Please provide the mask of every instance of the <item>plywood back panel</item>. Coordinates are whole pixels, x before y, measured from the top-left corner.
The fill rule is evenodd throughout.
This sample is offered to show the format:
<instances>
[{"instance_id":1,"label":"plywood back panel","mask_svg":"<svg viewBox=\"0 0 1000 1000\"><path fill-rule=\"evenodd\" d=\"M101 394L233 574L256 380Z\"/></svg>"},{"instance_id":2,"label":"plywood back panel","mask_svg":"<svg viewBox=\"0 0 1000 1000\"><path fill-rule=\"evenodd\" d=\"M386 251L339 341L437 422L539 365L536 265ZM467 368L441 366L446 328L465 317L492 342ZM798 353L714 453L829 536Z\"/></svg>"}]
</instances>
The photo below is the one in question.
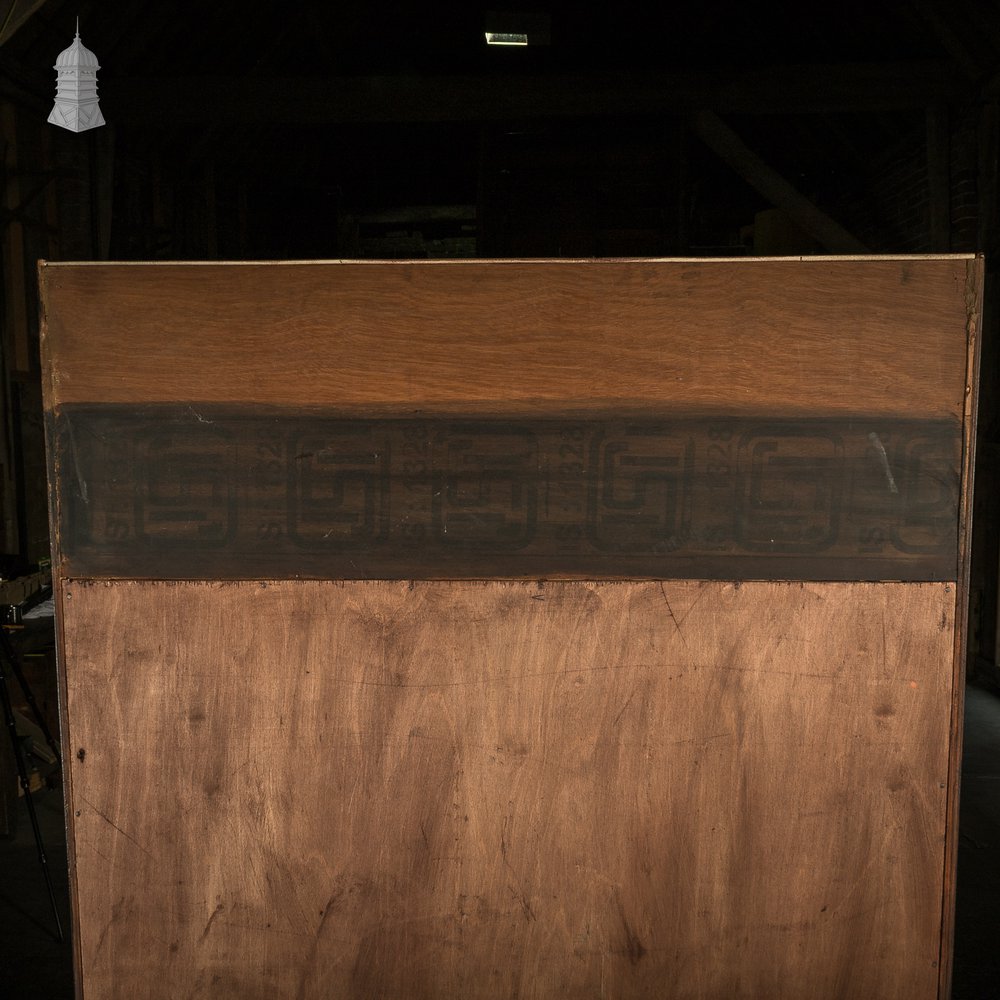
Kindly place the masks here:
<instances>
[{"instance_id":1,"label":"plywood back panel","mask_svg":"<svg viewBox=\"0 0 1000 1000\"><path fill-rule=\"evenodd\" d=\"M45 377L68 771L78 982L82 998L529 998L946 998L948 991L981 258L105 265L43 265Z\"/></svg>"},{"instance_id":2,"label":"plywood back panel","mask_svg":"<svg viewBox=\"0 0 1000 1000\"><path fill-rule=\"evenodd\" d=\"M893 998L933 997L937 976L948 743L949 671L956 599L953 585L651 583L73 583L64 594L74 779L81 946L89 996L105 998L450 997Z\"/></svg>"}]
</instances>

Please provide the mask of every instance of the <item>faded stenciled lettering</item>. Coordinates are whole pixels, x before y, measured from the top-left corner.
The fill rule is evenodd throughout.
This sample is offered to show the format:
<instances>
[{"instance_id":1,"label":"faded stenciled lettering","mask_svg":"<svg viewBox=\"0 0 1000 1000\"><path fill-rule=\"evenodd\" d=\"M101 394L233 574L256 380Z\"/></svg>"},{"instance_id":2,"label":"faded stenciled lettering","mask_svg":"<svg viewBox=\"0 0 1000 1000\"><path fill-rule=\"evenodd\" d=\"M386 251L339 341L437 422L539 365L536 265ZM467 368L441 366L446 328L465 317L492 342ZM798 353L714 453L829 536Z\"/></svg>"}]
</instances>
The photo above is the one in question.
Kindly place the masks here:
<instances>
[{"instance_id":1,"label":"faded stenciled lettering","mask_svg":"<svg viewBox=\"0 0 1000 1000\"><path fill-rule=\"evenodd\" d=\"M323 578L383 577L582 576L826 579L944 579L955 575L961 432L953 422L872 418L790 419L602 414L583 418L358 418L291 409L257 412L248 407L144 407L78 406L57 414L55 443L88 487L86 497L67 480L60 498L60 547L74 574L159 574L187 577L309 576Z\"/></svg>"}]
</instances>

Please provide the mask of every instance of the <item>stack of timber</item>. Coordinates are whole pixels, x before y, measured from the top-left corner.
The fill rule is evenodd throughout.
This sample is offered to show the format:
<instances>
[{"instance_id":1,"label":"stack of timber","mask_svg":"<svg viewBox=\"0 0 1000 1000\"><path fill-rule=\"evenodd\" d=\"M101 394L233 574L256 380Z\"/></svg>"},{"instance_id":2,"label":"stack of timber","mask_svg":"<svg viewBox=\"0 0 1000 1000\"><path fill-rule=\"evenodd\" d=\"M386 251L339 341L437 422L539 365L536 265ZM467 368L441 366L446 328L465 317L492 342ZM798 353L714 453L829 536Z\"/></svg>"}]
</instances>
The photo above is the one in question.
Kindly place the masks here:
<instances>
[{"instance_id":1,"label":"stack of timber","mask_svg":"<svg viewBox=\"0 0 1000 1000\"><path fill-rule=\"evenodd\" d=\"M43 332L78 977L84 997L481 998L946 998L949 988L981 258L908 258L256 264L42 265Z\"/></svg>"}]
</instances>

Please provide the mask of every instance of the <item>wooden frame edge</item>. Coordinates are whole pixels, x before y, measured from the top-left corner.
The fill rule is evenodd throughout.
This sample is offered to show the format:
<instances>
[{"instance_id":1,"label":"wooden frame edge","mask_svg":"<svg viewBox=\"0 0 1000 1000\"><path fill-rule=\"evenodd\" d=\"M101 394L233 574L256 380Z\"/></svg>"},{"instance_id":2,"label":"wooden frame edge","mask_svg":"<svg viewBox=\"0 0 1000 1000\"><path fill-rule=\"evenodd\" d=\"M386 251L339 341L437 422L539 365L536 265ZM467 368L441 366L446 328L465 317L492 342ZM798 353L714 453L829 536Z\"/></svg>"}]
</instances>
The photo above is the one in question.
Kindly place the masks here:
<instances>
[{"instance_id":1,"label":"wooden frame edge","mask_svg":"<svg viewBox=\"0 0 1000 1000\"><path fill-rule=\"evenodd\" d=\"M65 267L123 266L128 267L164 266L178 267L285 265L307 267L345 264L371 266L461 266L484 265L562 264L566 265L660 263L708 264L742 262L782 262L819 263L868 261L961 260L974 261L977 255L968 253L917 254L832 254L765 256L633 257L610 257L468 258L415 258L411 259L363 258L243 259L203 260L59 261L45 262L48 266Z\"/></svg>"},{"instance_id":2,"label":"wooden frame edge","mask_svg":"<svg viewBox=\"0 0 1000 1000\"><path fill-rule=\"evenodd\" d=\"M955 596L955 641L953 658L951 711L945 824L941 935L938 994L939 1000L949 1000L952 986L956 901L961 770L964 735L964 712L968 631L968 607L970 576L976 425L978 406L985 268L985 259L981 253L969 260L966 271L967 339L967 377L963 423L964 441L960 507L958 577Z\"/></svg>"},{"instance_id":3,"label":"wooden frame edge","mask_svg":"<svg viewBox=\"0 0 1000 1000\"><path fill-rule=\"evenodd\" d=\"M82 955L79 928L79 898L77 877L74 798L72 792L72 746L68 708L68 690L64 659L63 610L64 592L59 538L58 493L56 489L56 453L54 437L52 366L48 351L46 298L44 294L48 262L39 259L37 267L39 298L39 325L46 460L53 595L54 599L59 732L62 757L62 784L67 855L70 920L70 935L73 971L74 1000L84 1000L82 968Z\"/></svg>"}]
</instances>

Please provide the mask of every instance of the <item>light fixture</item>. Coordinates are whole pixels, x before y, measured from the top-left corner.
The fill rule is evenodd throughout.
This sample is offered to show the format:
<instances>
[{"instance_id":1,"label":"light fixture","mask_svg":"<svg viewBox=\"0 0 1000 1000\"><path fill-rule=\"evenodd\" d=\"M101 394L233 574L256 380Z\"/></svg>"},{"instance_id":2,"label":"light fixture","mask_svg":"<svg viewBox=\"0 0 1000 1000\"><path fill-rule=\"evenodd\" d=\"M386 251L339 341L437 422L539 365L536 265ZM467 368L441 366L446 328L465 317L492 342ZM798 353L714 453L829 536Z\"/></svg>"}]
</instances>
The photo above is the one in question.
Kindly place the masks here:
<instances>
[{"instance_id":1,"label":"light fixture","mask_svg":"<svg viewBox=\"0 0 1000 1000\"><path fill-rule=\"evenodd\" d=\"M507 45L528 46L528 34L492 32L488 31L485 34L487 44L492 45Z\"/></svg>"},{"instance_id":2,"label":"light fixture","mask_svg":"<svg viewBox=\"0 0 1000 1000\"><path fill-rule=\"evenodd\" d=\"M48 118L48 122L71 131L78 132L91 129L105 124L97 94L97 72L100 68L96 55L82 44L79 33L79 19L77 18L74 42L58 56L54 67L57 75L57 90L54 106Z\"/></svg>"},{"instance_id":3,"label":"light fixture","mask_svg":"<svg viewBox=\"0 0 1000 1000\"><path fill-rule=\"evenodd\" d=\"M543 11L516 12L512 11L488 11L486 15L485 36L487 45L504 46L542 46L550 44L550 15Z\"/></svg>"}]
</instances>

